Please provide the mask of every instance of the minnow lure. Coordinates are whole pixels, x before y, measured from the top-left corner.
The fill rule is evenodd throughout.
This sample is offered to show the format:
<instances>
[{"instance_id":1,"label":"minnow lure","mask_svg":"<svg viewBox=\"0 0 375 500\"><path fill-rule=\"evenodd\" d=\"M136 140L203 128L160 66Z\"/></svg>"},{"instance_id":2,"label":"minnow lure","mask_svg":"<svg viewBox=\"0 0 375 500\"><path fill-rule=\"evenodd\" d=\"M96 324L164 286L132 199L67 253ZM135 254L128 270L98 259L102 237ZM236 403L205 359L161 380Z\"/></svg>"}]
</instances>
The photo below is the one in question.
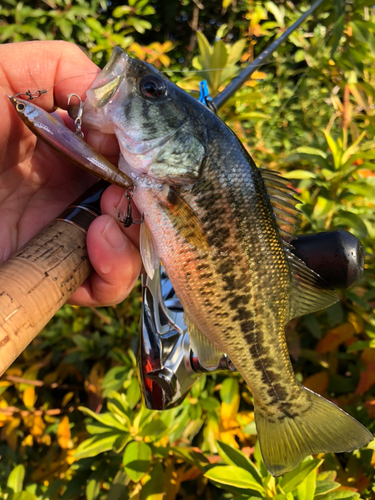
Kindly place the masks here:
<instances>
[{"instance_id":1,"label":"minnow lure","mask_svg":"<svg viewBox=\"0 0 375 500\"><path fill-rule=\"evenodd\" d=\"M127 175L118 169L111 163L87 144L77 135L60 122L52 115L36 105L28 101L15 96L7 96L22 120L33 133L50 147L81 168L98 177L123 188L128 189L133 188L133 182Z\"/></svg>"}]
</instances>

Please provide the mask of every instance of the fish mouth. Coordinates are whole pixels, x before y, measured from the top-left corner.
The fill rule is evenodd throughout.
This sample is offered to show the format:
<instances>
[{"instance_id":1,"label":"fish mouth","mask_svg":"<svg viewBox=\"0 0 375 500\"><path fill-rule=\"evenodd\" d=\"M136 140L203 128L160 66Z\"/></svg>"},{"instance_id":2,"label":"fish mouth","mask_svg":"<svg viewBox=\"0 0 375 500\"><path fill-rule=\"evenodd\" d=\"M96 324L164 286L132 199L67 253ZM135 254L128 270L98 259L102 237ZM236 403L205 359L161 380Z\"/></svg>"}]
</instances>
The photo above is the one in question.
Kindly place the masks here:
<instances>
[{"instance_id":1,"label":"fish mouth","mask_svg":"<svg viewBox=\"0 0 375 500\"><path fill-rule=\"evenodd\" d=\"M90 89L86 93L87 97L95 108L100 108L104 106L109 102L116 92L126 76L126 69L129 62L130 58L120 47L115 47L108 62L94 81Z\"/></svg>"}]
</instances>

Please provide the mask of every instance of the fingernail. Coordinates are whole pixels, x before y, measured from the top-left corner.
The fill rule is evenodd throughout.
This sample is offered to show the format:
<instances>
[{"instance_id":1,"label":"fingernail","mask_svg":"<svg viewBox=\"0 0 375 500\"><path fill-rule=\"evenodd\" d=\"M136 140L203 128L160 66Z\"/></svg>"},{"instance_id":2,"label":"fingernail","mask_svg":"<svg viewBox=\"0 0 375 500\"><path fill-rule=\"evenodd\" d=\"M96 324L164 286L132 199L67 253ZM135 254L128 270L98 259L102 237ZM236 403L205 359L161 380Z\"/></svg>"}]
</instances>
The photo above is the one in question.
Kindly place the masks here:
<instances>
[{"instance_id":1,"label":"fingernail","mask_svg":"<svg viewBox=\"0 0 375 500\"><path fill-rule=\"evenodd\" d=\"M112 248L118 252L122 251L125 247L127 240L125 236L114 220L111 218L108 222L103 231L103 235L105 239Z\"/></svg>"}]
</instances>

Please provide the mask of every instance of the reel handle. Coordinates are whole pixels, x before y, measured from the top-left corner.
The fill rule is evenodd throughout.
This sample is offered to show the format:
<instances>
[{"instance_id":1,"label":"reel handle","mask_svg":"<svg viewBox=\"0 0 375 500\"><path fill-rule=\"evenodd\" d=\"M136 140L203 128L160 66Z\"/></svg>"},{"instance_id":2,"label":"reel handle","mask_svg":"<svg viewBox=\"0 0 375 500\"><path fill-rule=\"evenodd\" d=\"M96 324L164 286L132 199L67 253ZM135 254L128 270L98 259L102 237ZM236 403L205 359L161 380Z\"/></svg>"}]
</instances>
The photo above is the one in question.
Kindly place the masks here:
<instances>
[{"instance_id":1,"label":"reel handle","mask_svg":"<svg viewBox=\"0 0 375 500\"><path fill-rule=\"evenodd\" d=\"M99 181L65 210L58 218L50 223L6 262L0 267L0 376L35 337L72 294L87 278L92 270L87 254L86 241L86 233L90 224L100 213L100 198L104 190L109 184L104 181Z\"/></svg>"}]
</instances>

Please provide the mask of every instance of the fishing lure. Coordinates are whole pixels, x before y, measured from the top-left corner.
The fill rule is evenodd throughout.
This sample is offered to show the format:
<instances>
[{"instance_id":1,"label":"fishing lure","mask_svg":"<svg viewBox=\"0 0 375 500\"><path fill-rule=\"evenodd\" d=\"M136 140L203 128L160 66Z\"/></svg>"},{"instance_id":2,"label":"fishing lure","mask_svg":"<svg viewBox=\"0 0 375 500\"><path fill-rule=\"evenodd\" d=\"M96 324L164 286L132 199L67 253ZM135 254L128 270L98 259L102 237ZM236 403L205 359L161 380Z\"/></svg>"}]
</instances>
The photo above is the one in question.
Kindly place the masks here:
<instances>
[{"instance_id":1,"label":"fishing lure","mask_svg":"<svg viewBox=\"0 0 375 500\"><path fill-rule=\"evenodd\" d=\"M128 176L113 165L105 158L83 141L81 137L70 130L52 115L29 101L45 92L37 91L39 95L35 96L29 91L24 94L28 96L30 100L25 100L18 97L19 94L12 96L7 96L14 107L19 116L29 129L40 139L53 149L81 168L102 179L128 190L133 187L133 182Z\"/></svg>"}]
</instances>

